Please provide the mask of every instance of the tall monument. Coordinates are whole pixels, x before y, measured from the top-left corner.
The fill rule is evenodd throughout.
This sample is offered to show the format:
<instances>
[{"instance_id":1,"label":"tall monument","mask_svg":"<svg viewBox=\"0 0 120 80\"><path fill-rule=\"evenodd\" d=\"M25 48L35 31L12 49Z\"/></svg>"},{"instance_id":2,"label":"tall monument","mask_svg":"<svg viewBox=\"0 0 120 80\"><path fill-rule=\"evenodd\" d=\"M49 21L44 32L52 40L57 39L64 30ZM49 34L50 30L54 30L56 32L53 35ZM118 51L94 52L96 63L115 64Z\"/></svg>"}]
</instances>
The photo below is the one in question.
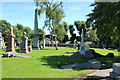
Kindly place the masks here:
<instances>
[{"instance_id":1,"label":"tall monument","mask_svg":"<svg viewBox=\"0 0 120 80\"><path fill-rule=\"evenodd\" d=\"M13 33L13 27L10 27L10 34L8 34L7 45L6 52L15 52L14 43L14 39L15 35Z\"/></svg>"},{"instance_id":2,"label":"tall monument","mask_svg":"<svg viewBox=\"0 0 120 80\"><path fill-rule=\"evenodd\" d=\"M21 48L19 52L24 53L28 53L29 52L28 49L28 37L26 36L26 32L23 33L22 41Z\"/></svg>"},{"instance_id":3,"label":"tall monument","mask_svg":"<svg viewBox=\"0 0 120 80\"><path fill-rule=\"evenodd\" d=\"M34 30L34 36L33 41L32 48L36 50L40 50L39 43L38 30L38 9L36 7L35 12L35 17Z\"/></svg>"},{"instance_id":4,"label":"tall monument","mask_svg":"<svg viewBox=\"0 0 120 80\"><path fill-rule=\"evenodd\" d=\"M84 41L84 37L83 30L82 28L81 40L81 44L79 53L82 55L83 53L84 55L85 50Z\"/></svg>"}]
</instances>

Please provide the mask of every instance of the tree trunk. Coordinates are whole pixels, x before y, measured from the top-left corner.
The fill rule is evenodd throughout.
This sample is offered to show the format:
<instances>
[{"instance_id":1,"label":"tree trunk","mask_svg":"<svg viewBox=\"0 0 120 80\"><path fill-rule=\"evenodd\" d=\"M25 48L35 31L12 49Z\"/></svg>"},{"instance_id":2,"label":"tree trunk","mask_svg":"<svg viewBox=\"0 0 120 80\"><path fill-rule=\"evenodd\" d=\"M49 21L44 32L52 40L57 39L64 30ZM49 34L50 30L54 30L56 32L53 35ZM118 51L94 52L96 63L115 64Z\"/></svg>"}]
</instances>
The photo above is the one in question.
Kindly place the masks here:
<instances>
[{"instance_id":1,"label":"tree trunk","mask_svg":"<svg viewBox=\"0 0 120 80\"><path fill-rule=\"evenodd\" d=\"M54 46L53 41L53 34L52 32L51 39L51 47L53 47Z\"/></svg>"},{"instance_id":2,"label":"tree trunk","mask_svg":"<svg viewBox=\"0 0 120 80\"><path fill-rule=\"evenodd\" d=\"M43 48L45 48L45 40L44 31L44 27L43 29Z\"/></svg>"},{"instance_id":3,"label":"tree trunk","mask_svg":"<svg viewBox=\"0 0 120 80\"><path fill-rule=\"evenodd\" d=\"M55 45L57 51L58 49L58 48L56 39L55 28L54 26L54 30L55 40Z\"/></svg>"}]
</instances>

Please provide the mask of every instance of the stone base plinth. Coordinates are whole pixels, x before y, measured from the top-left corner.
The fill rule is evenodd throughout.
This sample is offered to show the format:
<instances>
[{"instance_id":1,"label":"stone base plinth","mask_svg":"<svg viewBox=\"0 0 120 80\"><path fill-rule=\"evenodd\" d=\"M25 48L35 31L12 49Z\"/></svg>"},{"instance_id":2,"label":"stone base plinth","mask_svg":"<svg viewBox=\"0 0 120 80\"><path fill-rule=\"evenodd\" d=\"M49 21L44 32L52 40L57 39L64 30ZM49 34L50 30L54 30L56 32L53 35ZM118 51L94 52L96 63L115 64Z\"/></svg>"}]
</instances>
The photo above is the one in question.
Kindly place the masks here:
<instances>
[{"instance_id":1,"label":"stone base plinth","mask_svg":"<svg viewBox=\"0 0 120 80\"><path fill-rule=\"evenodd\" d=\"M119 76L116 72L112 71L111 73L110 71L110 77L116 80L120 80L120 74Z\"/></svg>"},{"instance_id":2,"label":"stone base plinth","mask_svg":"<svg viewBox=\"0 0 120 80\"><path fill-rule=\"evenodd\" d=\"M26 49L22 49L18 52L23 53L28 53L30 52Z\"/></svg>"},{"instance_id":3,"label":"stone base plinth","mask_svg":"<svg viewBox=\"0 0 120 80\"><path fill-rule=\"evenodd\" d=\"M119 76L120 74L120 63L114 63L113 66L113 71L117 73Z\"/></svg>"},{"instance_id":4,"label":"stone base plinth","mask_svg":"<svg viewBox=\"0 0 120 80\"><path fill-rule=\"evenodd\" d=\"M14 57L18 54L15 52L5 52L7 53L3 53L3 57Z\"/></svg>"},{"instance_id":5,"label":"stone base plinth","mask_svg":"<svg viewBox=\"0 0 120 80\"><path fill-rule=\"evenodd\" d=\"M32 47L33 50L42 50L38 47Z\"/></svg>"},{"instance_id":6,"label":"stone base plinth","mask_svg":"<svg viewBox=\"0 0 120 80\"><path fill-rule=\"evenodd\" d=\"M15 49L13 48L6 48L6 52L15 52Z\"/></svg>"}]
</instances>

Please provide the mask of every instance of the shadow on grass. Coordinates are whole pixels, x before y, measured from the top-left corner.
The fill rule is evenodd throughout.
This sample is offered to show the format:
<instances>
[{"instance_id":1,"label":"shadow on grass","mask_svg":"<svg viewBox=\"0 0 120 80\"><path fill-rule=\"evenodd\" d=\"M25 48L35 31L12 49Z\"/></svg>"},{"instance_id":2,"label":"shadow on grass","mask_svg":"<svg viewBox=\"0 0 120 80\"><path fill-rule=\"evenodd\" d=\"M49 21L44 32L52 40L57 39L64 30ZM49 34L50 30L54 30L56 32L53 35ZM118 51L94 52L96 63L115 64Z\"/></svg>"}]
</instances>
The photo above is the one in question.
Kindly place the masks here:
<instances>
[{"instance_id":1,"label":"shadow on grass","mask_svg":"<svg viewBox=\"0 0 120 80\"><path fill-rule=\"evenodd\" d=\"M114 62L115 63L120 63L120 57L116 56L113 58L103 57L97 58L95 58L101 62L101 63L109 65L111 68Z\"/></svg>"},{"instance_id":2,"label":"shadow on grass","mask_svg":"<svg viewBox=\"0 0 120 80\"><path fill-rule=\"evenodd\" d=\"M89 62L87 61L91 59L71 59L67 58L70 57L66 55L62 55L60 56L44 56L41 58L37 58L37 60L39 60L41 62L46 62L46 64L41 64L43 65L50 66L52 68L60 68L60 66L72 64L77 64ZM111 68L113 63L117 63L120 62L120 58L117 56L115 56L115 58L99 57L98 59L96 56L96 59L100 61L102 64L106 64L110 66ZM78 71L81 69L73 69Z\"/></svg>"},{"instance_id":3,"label":"shadow on grass","mask_svg":"<svg viewBox=\"0 0 120 80\"><path fill-rule=\"evenodd\" d=\"M55 48L47 47L49 48L42 48L42 50L55 50Z\"/></svg>"},{"instance_id":4,"label":"shadow on grass","mask_svg":"<svg viewBox=\"0 0 120 80\"><path fill-rule=\"evenodd\" d=\"M42 65L46 65L51 67L52 68L58 68L63 65L74 64L78 64L88 62L89 59L71 59L67 58L70 56L62 55L60 56L43 56L42 58L38 58L36 59L41 61L39 62L46 62L46 64L42 64Z\"/></svg>"}]
</instances>

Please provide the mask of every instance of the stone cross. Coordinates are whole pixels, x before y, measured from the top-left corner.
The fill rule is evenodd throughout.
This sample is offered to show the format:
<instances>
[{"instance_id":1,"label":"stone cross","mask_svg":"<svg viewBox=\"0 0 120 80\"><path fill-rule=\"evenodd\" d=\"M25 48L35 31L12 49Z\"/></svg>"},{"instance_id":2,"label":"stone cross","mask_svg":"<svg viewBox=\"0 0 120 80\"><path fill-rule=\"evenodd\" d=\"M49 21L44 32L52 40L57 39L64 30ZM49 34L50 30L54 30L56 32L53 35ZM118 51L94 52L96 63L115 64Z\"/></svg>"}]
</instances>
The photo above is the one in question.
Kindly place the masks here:
<instances>
[{"instance_id":1,"label":"stone cross","mask_svg":"<svg viewBox=\"0 0 120 80\"><path fill-rule=\"evenodd\" d=\"M8 36L7 43L6 53L7 52L15 52L14 43L14 39L15 35L13 33L13 27L10 27L10 34L6 35Z\"/></svg>"},{"instance_id":2,"label":"stone cross","mask_svg":"<svg viewBox=\"0 0 120 80\"><path fill-rule=\"evenodd\" d=\"M24 53L28 53L29 52L28 49L28 37L26 36L26 32L23 33L22 41L21 48L19 52Z\"/></svg>"},{"instance_id":3,"label":"stone cross","mask_svg":"<svg viewBox=\"0 0 120 80\"><path fill-rule=\"evenodd\" d=\"M82 28L81 40L81 44L79 53L82 55L84 54L85 50L84 41L84 37L83 30Z\"/></svg>"},{"instance_id":4,"label":"stone cross","mask_svg":"<svg viewBox=\"0 0 120 80\"><path fill-rule=\"evenodd\" d=\"M32 45L33 49L40 50L39 43L38 30L38 9L35 9L35 20L34 31L33 44Z\"/></svg>"}]
</instances>

